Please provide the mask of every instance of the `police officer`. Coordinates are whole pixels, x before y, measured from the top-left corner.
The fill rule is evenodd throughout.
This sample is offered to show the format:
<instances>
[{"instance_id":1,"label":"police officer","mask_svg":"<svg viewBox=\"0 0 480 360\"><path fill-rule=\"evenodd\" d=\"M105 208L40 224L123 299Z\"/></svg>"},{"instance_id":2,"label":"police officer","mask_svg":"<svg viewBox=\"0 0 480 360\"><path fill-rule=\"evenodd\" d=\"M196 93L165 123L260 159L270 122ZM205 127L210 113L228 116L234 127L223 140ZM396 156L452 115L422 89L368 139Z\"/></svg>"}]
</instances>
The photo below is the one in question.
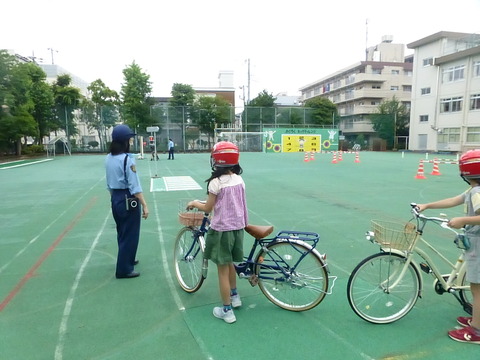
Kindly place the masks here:
<instances>
[{"instance_id":1,"label":"police officer","mask_svg":"<svg viewBox=\"0 0 480 360\"><path fill-rule=\"evenodd\" d=\"M133 278L137 277L141 274L135 271L134 266L138 263L136 256L139 240L141 216L146 220L149 214L147 205L144 198L135 165L134 159L129 153L131 143L136 134L126 125L116 125L112 132L112 142L110 147L110 151L105 160L107 187L111 195L111 202L112 212L116 225L117 232L118 252L116 268L116 278Z\"/></svg>"}]
</instances>

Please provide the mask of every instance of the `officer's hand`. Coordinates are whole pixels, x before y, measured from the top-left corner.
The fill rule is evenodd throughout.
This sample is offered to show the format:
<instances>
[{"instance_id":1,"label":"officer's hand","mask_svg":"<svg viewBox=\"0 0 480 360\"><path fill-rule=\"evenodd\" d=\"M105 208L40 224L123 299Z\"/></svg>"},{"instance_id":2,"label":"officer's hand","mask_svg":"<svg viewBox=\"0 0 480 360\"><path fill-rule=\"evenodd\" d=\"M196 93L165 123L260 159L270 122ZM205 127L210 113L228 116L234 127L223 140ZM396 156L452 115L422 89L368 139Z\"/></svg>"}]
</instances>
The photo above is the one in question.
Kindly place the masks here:
<instances>
[{"instance_id":1,"label":"officer's hand","mask_svg":"<svg viewBox=\"0 0 480 360\"><path fill-rule=\"evenodd\" d=\"M149 214L149 211L147 206L144 206L143 208L142 217L145 219L147 219Z\"/></svg>"}]
</instances>

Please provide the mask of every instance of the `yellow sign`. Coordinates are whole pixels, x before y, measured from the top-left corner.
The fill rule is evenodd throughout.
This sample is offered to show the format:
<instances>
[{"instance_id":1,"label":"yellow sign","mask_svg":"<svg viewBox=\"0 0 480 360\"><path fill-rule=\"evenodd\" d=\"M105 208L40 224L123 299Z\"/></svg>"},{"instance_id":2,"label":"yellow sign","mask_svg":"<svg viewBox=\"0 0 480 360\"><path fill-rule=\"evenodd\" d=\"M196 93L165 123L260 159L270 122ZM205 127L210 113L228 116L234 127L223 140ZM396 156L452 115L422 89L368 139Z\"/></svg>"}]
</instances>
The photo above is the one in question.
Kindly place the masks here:
<instances>
[{"instance_id":1,"label":"yellow sign","mask_svg":"<svg viewBox=\"0 0 480 360\"><path fill-rule=\"evenodd\" d=\"M282 152L316 152L320 150L321 142L321 135L282 135Z\"/></svg>"}]
</instances>

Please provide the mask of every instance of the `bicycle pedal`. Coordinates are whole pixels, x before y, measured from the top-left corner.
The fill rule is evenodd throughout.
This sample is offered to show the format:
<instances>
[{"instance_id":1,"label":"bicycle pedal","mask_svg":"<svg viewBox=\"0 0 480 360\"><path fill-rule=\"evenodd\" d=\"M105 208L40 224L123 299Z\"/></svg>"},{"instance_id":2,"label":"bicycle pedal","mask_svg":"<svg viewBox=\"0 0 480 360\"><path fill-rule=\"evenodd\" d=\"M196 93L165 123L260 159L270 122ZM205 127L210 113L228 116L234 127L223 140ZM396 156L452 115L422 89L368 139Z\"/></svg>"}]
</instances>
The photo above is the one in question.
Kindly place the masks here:
<instances>
[{"instance_id":1,"label":"bicycle pedal","mask_svg":"<svg viewBox=\"0 0 480 360\"><path fill-rule=\"evenodd\" d=\"M420 263L421 270L428 274L432 273L432 271L430 267L425 263Z\"/></svg>"},{"instance_id":2,"label":"bicycle pedal","mask_svg":"<svg viewBox=\"0 0 480 360\"><path fill-rule=\"evenodd\" d=\"M253 287L257 285L259 280L258 281L258 276L254 274L250 276L249 279L248 279L252 287Z\"/></svg>"}]
</instances>

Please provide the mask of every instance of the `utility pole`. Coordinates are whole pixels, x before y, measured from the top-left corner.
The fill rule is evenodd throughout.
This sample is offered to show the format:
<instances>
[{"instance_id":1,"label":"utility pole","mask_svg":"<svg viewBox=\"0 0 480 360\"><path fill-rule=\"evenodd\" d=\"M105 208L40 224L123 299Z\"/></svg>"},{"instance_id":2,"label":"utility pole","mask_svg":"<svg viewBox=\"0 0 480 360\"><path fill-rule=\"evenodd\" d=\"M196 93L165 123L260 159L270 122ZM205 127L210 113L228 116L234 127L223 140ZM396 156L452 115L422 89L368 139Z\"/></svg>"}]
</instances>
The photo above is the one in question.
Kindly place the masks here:
<instances>
[{"instance_id":1,"label":"utility pole","mask_svg":"<svg viewBox=\"0 0 480 360\"><path fill-rule=\"evenodd\" d=\"M251 58L247 59L248 65L248 79L247 77L248 85L248 92L247 105L249 105L250 101L250 59Z\"/></svg>"},{"instance_id":2,"label":"utility pole","mask_svg":"<svg viewBox=\"0 0 480 360\"><path fill-rule=\"evenodd\" d=\"M39 61L43 61L43 59L35 56L34 51L32 51L32 56L27 57L30 58L34 64L38 64L37 62L37 58Z\"/></svg>"},{"instance_id":3,"label":"utility pole","mask_svg":"<svg viewBox=\"0 0 480 360\"><path fill-rule=\"evenodd\" d=\"M51 57L52 65L54 65L54 54L53 56L54 51L58 53L58 50L56 50L52 48L48 48L48 49L51 53Z\"/></svg>"}]
</instances>

